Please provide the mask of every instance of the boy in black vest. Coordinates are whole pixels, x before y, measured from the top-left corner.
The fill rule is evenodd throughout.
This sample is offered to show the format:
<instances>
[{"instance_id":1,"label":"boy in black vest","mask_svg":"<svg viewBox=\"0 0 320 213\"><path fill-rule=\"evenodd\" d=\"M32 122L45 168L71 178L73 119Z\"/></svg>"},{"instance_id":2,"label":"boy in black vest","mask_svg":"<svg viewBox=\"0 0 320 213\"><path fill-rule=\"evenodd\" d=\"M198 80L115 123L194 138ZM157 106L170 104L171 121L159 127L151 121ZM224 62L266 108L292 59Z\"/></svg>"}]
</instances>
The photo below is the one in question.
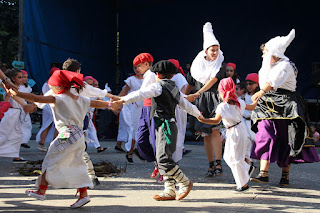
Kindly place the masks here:
<instances>
[{"instance_id":1,"label":"boy in black vest","mask_svg":"<svg viewBox=\"0 0 320 213\"><path fill-rule=\"evenodd\" d=\"M188 113L200 119L203 117L197 107L191 104L184 98L182 93L180 93L174 82L170 80L176 72L176 68L174 64L168 61L164 60L155 64L150 70L155 73L157 77L157 83L154 83L147 87L131 93L123 97L119 101L113 102L119 105L133 103L148 98L152 98L152 103L150 115L150 119L154 117L155 124L156 146L156 158L160 173L163 177L165 186L164 192L152 197L156 200L180 200L187 196L192 188L193 184L183 173L177 164L173 161L172 156L176 149L177 129L175 118L175 108L177 104ZM179 192L177 197L175 191L175 182L179 183Z\"/></svg>"}]
</instances>

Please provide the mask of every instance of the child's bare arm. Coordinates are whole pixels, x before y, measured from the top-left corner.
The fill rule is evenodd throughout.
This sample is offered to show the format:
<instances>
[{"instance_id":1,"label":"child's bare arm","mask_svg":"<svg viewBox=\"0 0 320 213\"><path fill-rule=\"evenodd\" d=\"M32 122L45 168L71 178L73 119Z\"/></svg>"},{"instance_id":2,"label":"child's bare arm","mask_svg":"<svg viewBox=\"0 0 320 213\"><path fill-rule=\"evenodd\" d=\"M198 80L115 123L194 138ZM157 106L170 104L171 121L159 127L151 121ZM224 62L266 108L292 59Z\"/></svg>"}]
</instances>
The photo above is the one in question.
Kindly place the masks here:
<instances>
[{"instance_id":1,"label":"child's bare arm","mask_svg":"<svg viewBox=\"0 0 320 213\"><path fill-rule=\"evenodd\" d=\"M111 106L110 102L105 101L101 100L91 100L90 107L99 108L109 108Z\"/></svg>"},{"instance_id":2,"label":"child's bare arm","mask_svg":"<svg viewBox=\"0 0 320 213\"><path fill-rule=\"evenodd\" d=\"M222 119L221 115L220 115L218 112L214 118L203 118L205 119L198 118L199 121L203 123L212 125L216 125L220 123Z\"/></svg>"},{"instance_id":3,"label":"child's bare arm","mask_svg":"<svg viewBox=\"0 0 320 213\"><path fill-rule=\"evenodd\" d=\"M55 103L55 97L53 96L45 96L37 95L30 93L24 93L19 91L15 89L10 89L10 93L11 93L15 96L21 97L22 98L26 100L31 102L48 103Z\"/></svg>"},{"instance_id":4,"label":"child's bare arm","mask_svg":"<svg viewBox=\"0 0 320 213\"><path fill-rule=\"evenodd\" d=\"M245 109L250 111L255 110L253 109L257 106L258 100L255 101L251 104L250 105L246 104L246 108Z\"/></svg>"},{"instance_id":5,"label":"child's bare arm","mask_svg":"<svg viewBox=\"0 0 320 213\"><path fill-rule=\"evenodd\" d=\"M126 84L122 89L118 96L120 97L123 96L127 95L130 89L130 87Z\"/></svg>"}]
</instances>

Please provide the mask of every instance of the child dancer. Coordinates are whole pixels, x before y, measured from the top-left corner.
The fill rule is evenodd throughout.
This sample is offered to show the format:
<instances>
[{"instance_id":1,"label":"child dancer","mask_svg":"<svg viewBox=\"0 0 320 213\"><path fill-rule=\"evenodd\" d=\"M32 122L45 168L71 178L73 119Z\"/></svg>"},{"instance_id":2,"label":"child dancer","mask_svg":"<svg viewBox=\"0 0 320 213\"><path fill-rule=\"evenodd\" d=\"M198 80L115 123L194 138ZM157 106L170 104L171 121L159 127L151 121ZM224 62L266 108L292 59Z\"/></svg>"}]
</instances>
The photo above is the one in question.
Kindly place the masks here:
<instances>
[{"instance_id":1,"label":"child dancer","mask_svg":"<svg viewBox=\"0 0 320 213\"><path fill-rule=\"evenodd\" d=\"M82 74L61 70L53 73L48 82L53 92L51 96L41 96L10 90L16 95L30 101L34 102L49 103L53 113L55 125L60 135L51 143L42 165L42 173L38 178L35 185L40 188L36 191L27 190L26 193L30 196L42 200L46 198L45 193L49 184L54 188L77 188L80 193L79 199L70 208L78 208L86 204L90 201L87 191L87 187L93 188L93 184L87 173L87 168L84 159L84 152L85 148L83 128L83 121L89 107L104 108L108 107L109 103L101 101L92 101L88 98L75 95L70 92L71 85L76 85L80 90L83 85L83 78Z\"/></svg>"},{"instance_id":2,"label":"child dancer","mask_svg":"<svg viewBox=\"0 0 320 213\"><path fill-rule=\"evenodd\" d=\"M185 111L178 106L176 106L175 113L177 126L178 130L177 141L176 151L174 152L172 157L175 162L179 162L182 158L184 147L184 142L186 130L187 120L187 115L186 111ZM174 75L170 80L174 81L180 92L184 94L186 93L187 81L183 75L183 71L181 67L180 66L179 61L174 59L170 59L167 61L169 61L175 65L177 70L177 74ZM192 150L188 150L189 152Z\"/></svg>"},{"instance_id":3,"label":"child dancer","mask_svg":"<svg viewBox=\"0 0 320 213\"><path fill-rule=\"evenodd\" d=\"M129 164L133 164L133 160L132 157L133 151L135 148L136 136L138 129L138 125L142 109L143 104L141 100L140 102L132 103L133 104L123 106L123 107L119 115L126 118L121 120L119 116L119 128L120 130L121 121L126 123L128 129L124 132L124 133L128 135L128 137L126 141L125 147L128 152L126 156L126 158L129 163ZM137 70L135 66L133 68L135 75L130 77L125 80L125 85L119 94L120 97L128 94L132 92L140 89L143 82L143 75ZM125 114L126 112L126 116L122 116ZM119 137L119 132L118 134L118 139Z\"/></svg>"},{"instance_id":4,"label":"child dancer","mask_svg":"<svg viewBox=\"0 0 320 213\"><path fill-rule=\"evenodd\" d=\"M88 143L92 141L94 145L97 150L98 153L101 153L109 149L109 147L103 148L105 147L101 147L100 143L97 136L97 132L95 127L93 123L93 117L95 109L95 108L90 107L87 114L89 119L88 127L87 130L87 134L86 139ZM84 81L89 85L93 86L94 78L91 76L86 76L85 78L84 76ZM98 98L96 97L90 97L90 100L98 100Z\"/></svg>"},{"instance_id":5,"label":"child dancer","mask_svg":"<svg viewBox=\"0 0 320 213\"><path fill-rule=\"evenodd\" d=\"M233 63L230 62L226 64L226 75L227 77L231 77L236 85L239 83L240 83L240 79L237 73L236 69L236 65L237 64Z\"/></svg>"},{"instance_id":6,"label":"child dancer","mask_svg":"<svg viewBox=\"0 0 320 213\"><path fill-rule=\"evenodd\" d=\"M240 121L242 117L245 109L248 110L253 110L257 103L256 101L251 105L246 105L244 101L236 98L235 91L235 85L232 78L229 77L221 80L218 87L219 95L223 102L218 105L216 111L216 116L213 118L206 118L200 122L213 125L220 123L221 119L226 128L226 141L224 153L224 159L228 165L231 169L237 186L237 189L233 192L238 193L244 192L249 189L248 183L249 179L249 170L250 166L249 163L249 159L246 159L247 148L249 144L247 141L248 140L245 128L245 124Z\"/></svg>"},{"instance_id":7,"label":"child dancer","mask_svg":"<svg viewBox=\"0 0 320 213\"><path fill-rule=\"evenodd\" d=\"M36 142L39 143L37 149L41 151L47 151L47 149L44 144L46 142L51 142L54 138L54 137L56 130L54 125L52 111L49 105L47 104L43 107L42 114L42 124L41 128L37 134L36 137ZM45 82L42 87L42 94L46 94L50 89L48 84L49 83ZM50 70L50 77L55 71L60 70L60 69L56 67L52 67Z\"/></svg>"},{"instance_id":8,"label":"child dancer","mask_svg":"<svg viewBox=\"0 0 320 213\"><path fill-rule=\"evenodd\" d=\"M21 142L21 146L25 148L30 148L30 146L28 144L29 141L31 137L32 131L32 127L31 118L29 113L27 113L23 121L21 126L23 134L23 138ZM22 82L19 86L19 91L23 92L30 93L32 92L32 88L28 85L28 73L24 70L20 70L22 73Z\"/></svg>"},{"instance_id":9,"label":"child dancer","mask_svg":"<svg viewBox=\"0 0 320 213\"><path fill-rule=\"evenodd\" d=\"M23 134L21 128L21 117L23 118L28 111L24 111L23 106L25 106L25 102L20 99L21 98L15 96L11 97L11 93L5 88L8 86L18 88L18 86L13 84L8 83L11 82L15 83L14 78L12 82L11 81L9 77L5 79L6 87L3 83L0 83L1 87L6 90L6 99L9 99L11 106L4 114L0 122L0 157L8 157L13 158L13 163L25 163L28 161L19 156L21 141L23 138ZM17 70L14 72L19 73L19 71ZM12 74L7 74L10 76Z\"/></svg>"},{"instance_id":10,"label":"child dancer","mask_svg":"<svg viewBox=\"0 0 320 213\"><path fill-rule=\"evenodd\" d=\"M183 98L183 96L179 91L174 82L170 80L176 72L176 68L175 65L168 61L160 61L154 65L151 69L152 72L156 73L158 79L158 83L154 83L143 89L133 92L126 96L122 97L117 103L122 104L127 104L148 98L152 98L152 103L150 117L154 119L155 123L156 141L156 155L158 167L161 175L162 175L165 182L165 187L164 192L152 197L156 200L173 200L175 199L180 200L187 196L192 188L193 184L183 173L177 164L173 161L172 156L176 148L177 136L177 128L175 120L175 108L177 104L195 117L203 119L203 118L198 109ZM175 182L179 183L179 193L177 197L175 191Z\"/></svg>"}]
</instances>

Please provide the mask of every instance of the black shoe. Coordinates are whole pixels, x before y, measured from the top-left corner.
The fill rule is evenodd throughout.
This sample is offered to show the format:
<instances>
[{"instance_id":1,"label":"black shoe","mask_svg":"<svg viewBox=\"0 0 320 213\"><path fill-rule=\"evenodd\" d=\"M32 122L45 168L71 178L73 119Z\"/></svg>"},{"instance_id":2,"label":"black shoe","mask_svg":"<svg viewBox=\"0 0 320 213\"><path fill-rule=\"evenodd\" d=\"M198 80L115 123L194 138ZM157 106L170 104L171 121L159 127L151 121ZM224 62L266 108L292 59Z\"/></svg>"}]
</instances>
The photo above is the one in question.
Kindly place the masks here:
<instances>
[{"instance_id":1,"label":"black shoe","mask_svg":"<svg viewBox=\"0 0 320 213\"><path fill-rule=\"evenodd\" d=\"M191 152L193 150L184 150L183 152L183 156Z\"/></svg>"},{"instance_id":2,"label":"black shoe","mask_svg":"<svg viewBox=\"0 0 320 213\"><path fill-rule=\"evenodd\" d=\"M268 176L263 177L259 174L258 176L254 178L250 178L250 181L257 183L268 183L269 181L268 180Z\"/></svg>"},{"instance_id":3,"label":"black shoe","mask_svg":"<svg viewBox=\"0 0 320 213\"><path fill-rule=\"evenodd\" d=\"M281 179L279 183L280 186L285 186L285 187L289 186L289 179L285 178L281 178Z\"/></svg>"},{"instance_id":4,"label":"black shoe","mask_svg":"<svg viewBox=\"0 0 320 213\"><path fill-rule=\"evenodd\" d=\"M209 169L206 174L206 177L213 177L215 173L214 174L214 170L211 170Z\"/></svg>"},{"instance_id":5,"label":"black shoe","mask_svg":"<svg viewBox=\"0 0 320 213\"><path fill-rule=\"evenodd\" d=\"M133 152L140 160L144 161L146 160L142 157L137 149L134 149Z\"/></svg>"},{"instance_id":6,"label":"black shoe","mask_svg":"<svg viewBox=\"0 0 320 213\"><path fill-rule=\"evenodd\" d=\"M233 192L237 194L238 193L244 193L248 191L249 190L249 186L245 186L247 187L241 187L239 190L238 188L233 191Z\"/></svg>"},{"instance_id":7,"label":"black shoe","mask_svg":"<svg viewBox=\"0 0 320 213\"><path fill-rule=\"evenodd\" d=\"M121 152L125 152L126 151L121 148L122 147L115 146L115 148L114 149Z\"/></svg>"},{"instance_id":8,"label":"black shoe","mask_svg":"<svg viewBox=\"0 0 320 213\"><path fill-rule=\"evenodd\" d=\"M216 160L216 165L214 167L214 172L215 176L219 176L223 174L222 165L221 164L221 160ZM217 168L217 166L220 166L220 168Z\"/></svg>"},{"instance_id":9,"label":"black shoe","mask_svg":"<svg viewBox=\"0 0 320 213\"><path fill-rule=\"evenodd\" d=\"M130 159L129 154L126 154L126 158L129 164L129 165L133 165L134 163L132 157Z\"/></svg>"},{"instance_id":10,"label":"black shoe","mask_svg":"<svg viewBox=\"0 0 320 213\"><path fill-rule=\"evenodd\" d=\"M96 178L92 180L93 184L93 186L94 186L100 185L100 183L97 177Z\"/></svg>"},{"instance_id":11,"label":"black shoe","mask_svg":"<svg viewBox=\"0 0 320 213\"><path fill-rule=\"evenodd\" d=\"M28 149L31 147L27 144L25 143L20 145L22 146L21 147Z\"/></svg>"},{"instance_id":12,"label":"black shoe","mask_svg":"<svg viewBox=\"0 0 320 213\"><path fill-rule=\"evenodd\" d=\"M101 153L109 149L109 147L104 148L100 147L98 147L97 150L98 153Z\"/></svg>"},{"instance_id":13,"label":"black shoe","mask_svg":"<svg viewBox=\"0 0 320 213\"><path fill-rule=\"evenodd\" d=\"M13 159L13 163L26 163L29 161L27 160L26 160L21 157L17 159Z\"/></svg>"}]
</instances>

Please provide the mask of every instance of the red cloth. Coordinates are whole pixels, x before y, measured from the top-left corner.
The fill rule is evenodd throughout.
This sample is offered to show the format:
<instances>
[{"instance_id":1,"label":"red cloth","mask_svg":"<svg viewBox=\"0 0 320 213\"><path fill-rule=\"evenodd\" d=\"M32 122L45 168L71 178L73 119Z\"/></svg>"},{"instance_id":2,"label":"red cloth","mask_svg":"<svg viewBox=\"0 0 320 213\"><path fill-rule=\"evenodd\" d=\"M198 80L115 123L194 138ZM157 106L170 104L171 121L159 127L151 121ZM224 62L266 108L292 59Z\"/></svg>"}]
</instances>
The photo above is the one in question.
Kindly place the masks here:
<instances>
[{"instance_id":1,"label":"red cloth","mask_svg":"<svg viewBox=\"0 0 320 213\"><path fill-rule=\"evenodd\" d=\"M236 64L230 62L226 64L226 67L230 66L231 67L235 70L236 70Z\"/></svg>"},{"instance_id":2,"label":"red cloth","mask_svg":"<svg viewBox=\"0 0 320 213\"><path fill-rule=\"evenodd\" d=\"M91 76L86 76L82 79L85 81L89 79L93 80L94 82L94 78Z\"/></svg>"},{"instance_id":3,"label":"red cloth","mask_svg":"<svg viewBox=\"0 0 320 213\"><path fill-rule=\"evenodd\" d=\"M152 104L151 103L151 99L144 99L143 102L143 106L151 106Z\"/></svg>"},{"instance_id":4,"label":"red cloth","mask_svg":"<svg viewBox=\"0 0 320 213\"><path fill-rule=\"evenodd\" d=\"M27 71L23 70L19 70L24 74L22 75L28 74Z\"/></svg>"},{"instance_id":5,"label":"red cloth","mask_svg":"<svg viewBox=\"0 0 320 213\"><path fill-rule=\"evenodd\" d=\"M98 80L94 78L93 77L93 82L98 82Z\"/></svg>"},{"instance_id":6,"label":"red cloth","mask_svg":"<svg viewBox=\"0 0 320 213\"><path fill-rule=\"evenodd\" d=\"M259 75L256 73L251 73L249 74L248 74L245 80L247 81L248 80L258 83L259 83Z\"/></svg>"},{"instance_id":7,"label":"red cloth","mask_svg":"<svg viewBox=\"0 0 320 213\"><path fill-rule=\"evenodd\" d=\"M226 102L231 99L232 100L236 102L236 104L239 108L240 110L240 104L238 100L236 94L235 96L236 87L234 83L234 82L231 77L229 77L221 80L218 87L219 91L220 92L222 96L223 102Z\"/></svg>"},{"instance_id":8,"label":"red cloth","mask_svg":"<svg viewBox=\"0 0 320 213\"><path fill-rule=\"evenodd\" d=\"M148 62L153 62L154 60L151 54L147 53L142 53L138 55L134 58L133 63L134 67L135 66L141 63Z\"/></svg>"},{"instance_id":9,"label":"red cloth","mask_svg":"<svg viewBox=\"0 0 320 213\"><path fill-rule=\"evenodd\" d=\"M1 101L0 104L0 121L3 117L5 112L9 110L8 109L12 107L10 103L10 102Z\"/></svg>"},{"instance_id":10,"label":"red cloth","mask_svg":"<svg viewBox=\"0 0 320 213\"><path fill-rule=\"evenodd\" d=\"M52 67L50 71L50 77L56 70L60 70L60 69L56 67Z\"/></svg>"},{"instance_id":11,"label":"red cloth","mask_svg":"<svg viewBox=\"0 0 320 213\"><path fill-rule=\"evenodd\" d=\"M169 59L167 60L174 64L179 71L179 73L180 73L185 76L185 74L181 66L180 65L178 60L174 59Z\"/></svg>"},{"instance_id":12,"label":"red cloth","mask_svg":"<svg viewBox=\"0 0 320 213\"><path fill-rule=\"evenodd\" d=\"M49 85L54 86L58 86L66 88L58 93L60 94L63 93L67 90L71 88L71 86L75 86L75 87L79 86L83 86L83 76L82 74L69 71L65 70L56 70L49 79L48 82Z\"/></svg>"}]
</instances>

